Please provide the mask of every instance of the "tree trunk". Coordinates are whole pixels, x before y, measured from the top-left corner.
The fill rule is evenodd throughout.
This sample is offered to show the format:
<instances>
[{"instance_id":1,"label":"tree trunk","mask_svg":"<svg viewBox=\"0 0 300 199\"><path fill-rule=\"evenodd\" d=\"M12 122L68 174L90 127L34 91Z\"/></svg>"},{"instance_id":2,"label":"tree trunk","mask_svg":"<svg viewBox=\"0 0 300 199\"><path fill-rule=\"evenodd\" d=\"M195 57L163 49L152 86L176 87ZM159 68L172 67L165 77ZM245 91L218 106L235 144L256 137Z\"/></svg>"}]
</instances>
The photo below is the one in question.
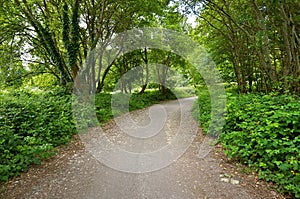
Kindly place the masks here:
<instances>
[{"instance_id":1,"label":"tree trunk","mask_svg":"<svg viewBox=\"0 0 300 199\"><path fill-rule=\"evenodd\" d=\"M269 83L267 83L268 90L269 90L271 85L273 84L276 79L274 69L272 66L272 62L270 56L270 52L269 48L270 44L269 45L269 40L265 19L262 14L259 8L255 2L254 0L251 0L252 6L253 7L256 18L256 21L259 27L262 32L263 36L260 50L258 52L260 59L262 67L263 65L264 70L268 77Z\"/></svg>"},{"instance_id":2,"label":"tree trunk","mask_svg":"<svg viewBox=\"0 0 300 199\"><path fill-rule=\"evenodd\" d=\"M149 73L148 60L148 56L147 49L145 46L144 51L144 57L142 54L142 58L144 61L146 69L146 79L143 86L142 87L141 92L140 90L139 94L143 94L145 91L147 87L149 79Z\"/></svg>"}]
</instances>

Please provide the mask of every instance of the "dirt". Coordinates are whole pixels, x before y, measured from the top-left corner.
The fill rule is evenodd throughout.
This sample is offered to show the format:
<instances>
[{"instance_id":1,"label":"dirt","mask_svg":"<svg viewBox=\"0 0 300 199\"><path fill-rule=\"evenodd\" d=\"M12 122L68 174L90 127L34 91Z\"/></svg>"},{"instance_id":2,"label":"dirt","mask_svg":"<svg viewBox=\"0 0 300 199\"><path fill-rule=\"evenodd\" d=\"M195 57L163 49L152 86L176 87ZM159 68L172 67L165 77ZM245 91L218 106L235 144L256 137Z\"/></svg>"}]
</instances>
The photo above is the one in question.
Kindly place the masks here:
<instances>
[{"instance_id":1,"label":"dirt","mask_svg":"<svg viewBox=\"0 0 300 199\"><path fill-rule=\"evenodd\" d=\"M259 180L257 174L248 171L247 167L228 160L223 154L221 144L215 145L208 155L203 158L199 158L199 151L204 139L201 128L198 128L192 141L183 155L176 159L170 164L158 169L153 169L150 164L148 172L141 172L119 171L108 163L105 165L97 155L93 154L94 143L99 137L99 131L103 133L100 138L104 135L128 150L136 150L146 152L161 147L177 136L174 132L178 129L178 125L184 125L178 121L184 119L177 114L183 115L187 123L183 130L189 132L195 122L185 113L190 115L191 101L184 106L189 108L178 112L178 102L170 102L160 105L165 108L167 114L162 114L159 110L153 109L160 115L167 115L168 119L164 121L164 127L159 128L160 133L150 138L148 133L146 138L133 141L123 134L114 120L110 121L102 127L93 128L85 135L76 135L68 145L59 147L57 155L39 165L33 166L26 172L2 185L0 198L204 198L244 198L267 199L286 198L274 190L273 184ZM127 121L129 116L136 122L144 123L144 127L151 128L150 118L152 117L148 108L132 112L128 115L121 116L117 121L122 122ZM162 162L155 162L154 166L159 164ZM181 137L182 143L186 137ZM136 165L137 169L143 168ZM159 116L154 114L155 118ZM147 163L142 161L143 165ZM145 142L150 139L149 143ZM102 145L98 146L102 149Z\"/></svg>"}]
</instances>

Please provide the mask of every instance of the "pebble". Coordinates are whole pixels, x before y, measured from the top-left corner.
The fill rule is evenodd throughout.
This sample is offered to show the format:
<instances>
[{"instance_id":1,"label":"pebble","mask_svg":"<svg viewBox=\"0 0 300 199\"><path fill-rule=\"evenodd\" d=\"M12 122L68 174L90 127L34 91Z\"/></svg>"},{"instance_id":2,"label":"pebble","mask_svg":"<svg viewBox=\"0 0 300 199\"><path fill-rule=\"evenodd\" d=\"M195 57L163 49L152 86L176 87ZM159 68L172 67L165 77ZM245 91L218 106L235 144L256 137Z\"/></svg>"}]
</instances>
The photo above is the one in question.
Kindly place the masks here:
<instances>
[{"instance_id":1,"label":"pebble","mask_svg":"<svg viewBox=\"0 0 300 199\"><path fill-rule=\"evenodd\" d=\"M227 178L223 176L225 175L220 175L221 179L220 178L221 182L229 183L229 182L234 185L238 185L240 183L239 180L231 179L233 178Z\"/></svg>"},{"instance_id":2,"label":"pebble","mask_svg":"<svg viewBox=\"0 0 300 199\"><path fill-rule=\"evenodd\" d=\"M230 180L227 178L221 178L221 182L229 183Z\"/></svg>"},{"instance_id":3,"label":"pebble","mask_svg":"<svg viewBox=\"0 0 300 199\"><path fill-rule=\"evenodd\" d=\"M234 185L238 185L239 183L239 181L234 179L232 179L231 178L230 183Z\"/></svg>"}]
</instances>

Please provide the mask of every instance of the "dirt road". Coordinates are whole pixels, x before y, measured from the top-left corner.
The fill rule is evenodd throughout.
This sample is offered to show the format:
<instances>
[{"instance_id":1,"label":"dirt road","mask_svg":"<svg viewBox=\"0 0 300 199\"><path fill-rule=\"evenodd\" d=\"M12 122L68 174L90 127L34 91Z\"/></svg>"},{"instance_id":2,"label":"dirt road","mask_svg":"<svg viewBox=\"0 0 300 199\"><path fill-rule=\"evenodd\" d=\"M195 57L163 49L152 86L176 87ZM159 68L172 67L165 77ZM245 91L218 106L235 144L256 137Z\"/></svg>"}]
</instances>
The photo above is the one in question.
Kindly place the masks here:
<instances>
[{"instance_id":1,"label":"dirt road","mask_svg":"<svg viewBox=\"0 0 300 199\"><path fill-rule=\"evenodd\" d=\"M233 164L226 162L226 158L221 153L218 145L204 158L199 158L198 154L203 138L201 130L191 116L191 108L194 98L190 98L179 101L170 101L141 110L134 111L109 122L102 127L92 128L87 134L78 136L69 146L61 148L57 156L39 166L35 166L27 172L7 183L0 196L4 198L114 198L136 198L140 199L153 198L235 198L239 199L256 198L282 198L275 191L271 190L266 183L258 181L255 175L243 174Z\"/></svg>"}]
</instances>

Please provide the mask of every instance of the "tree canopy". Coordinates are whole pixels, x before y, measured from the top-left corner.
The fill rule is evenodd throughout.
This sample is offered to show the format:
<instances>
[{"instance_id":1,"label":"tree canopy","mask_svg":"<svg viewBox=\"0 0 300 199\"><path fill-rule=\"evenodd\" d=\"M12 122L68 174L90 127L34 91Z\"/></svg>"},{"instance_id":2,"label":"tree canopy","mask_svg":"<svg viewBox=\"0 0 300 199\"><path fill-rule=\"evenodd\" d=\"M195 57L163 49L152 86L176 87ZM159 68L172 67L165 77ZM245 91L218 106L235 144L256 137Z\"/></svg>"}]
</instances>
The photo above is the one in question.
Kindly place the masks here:
<instances>
[{"instance_id":1,"label":"tree canopy","mask_svg":"<svg viewBox=\"0 0 300 199\"><path fill-rule=\"evenodd\" d=\"M26 171L30 164L37 164L53 155L52 148L67 143L77 131L97 125L129 110L141 109L164 100L177 99L181 90L181 97L191 96L197 92L198 100L194 105L196 118L204 132L213 137L218 137L223 150L228 157L250 166L265 180L275 182L278 189L300 198L300 175L299 171L300 159L300 103L299 99L300 89L300 0L106 0L0 0L0 183ZM112 106L114 102L122 111L114 111ZM195 23L190 24L191 18L196 18ZM209 82L215 82L213 89ZM220 73L222 77L213 78Z\"/></svg>"},{"instance_id":2,"label":"tree canopy","mask_svg":"<svg viewBox=\"0 0 300 199\"><path fill-rule=\"evenodd\" d=\"M178 1L160 0L151 1L133 0L126 1L114 0L70 0L66 1L54 0L48 1L36 0L1 1L0 23L1 75L1 86L21 86L28 82L33 82L33 78L37 76L44 78L49 82L67 87L71 85L86 61L88 55L99 43L105 48L116 34L135 28L152 27L161 27L185 33L191 36L196 42L206 47L220 71L225 82L236 82L243 93L252 91L267 92L274 91L300 93L299 34L300 23L299 12L299 1L290 0L282 1L271 1L253 0L249 1L209 0ZM111 87L104 82L114 82L105 78L114 76L109 73L124 73L135 65L132 60L136 63L144 63L149 62L147 54L154 60L159 57L163 60L167 60L171 53L149 49L145 46L140 52L132 53L123 58L123 63L119 60L115 60L111 65L102 70L95 70L95 58L90 57L91 65L88 71L90 78L91 90L100 92L105 88ZM178 70L195 79L194 74L188 67L188 63L184 63L174 55L172 62L178 62L180 66ZM189 15L197 15L196 27L192 28L187 22ZM145 66L145 76L143 86L147 85L147 66ZM156 53L157 58L153 57Z\"/></svg>"},{"instance_id":3,"label":"tree canopy","mask_svg":"<svg viewBox=\"0 0 300 199\"><path fill-rule=\"evenodd\" d=\"M201 37L200 41L210 49L211 54L221 70L229 77L229 71L233 72L235 80L238 84L241 92L250 92L254 90L259 91L270 92L275 90L280 91L289 91L299 93L300 83L299 77L300 73L299 54L299 30L300 26L299 9L300 6L299 1L290 0L284 1L262 1L258 0L244 1L231 1L227 0L223 1L215 1L205 0L203 1L195 1L188 6L198 17L197 21L198 25L195 31L196 35ZM194 9L200 7L200 12Z\"/></svg>"}]
</instances>

